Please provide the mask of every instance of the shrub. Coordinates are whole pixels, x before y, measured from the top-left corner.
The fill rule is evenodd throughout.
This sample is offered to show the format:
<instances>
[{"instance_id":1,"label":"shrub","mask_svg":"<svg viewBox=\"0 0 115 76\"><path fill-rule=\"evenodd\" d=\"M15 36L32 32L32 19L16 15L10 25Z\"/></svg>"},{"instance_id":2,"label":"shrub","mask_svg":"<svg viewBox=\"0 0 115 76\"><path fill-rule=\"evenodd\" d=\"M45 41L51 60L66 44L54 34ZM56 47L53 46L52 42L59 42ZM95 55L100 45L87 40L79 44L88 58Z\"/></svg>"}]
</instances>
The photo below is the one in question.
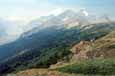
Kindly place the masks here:
<instances>
[{"instance_id":1,"label":"shrub","mask_svg":"<svg viewBox=\"0 0 115 76\"><path fill-rule=\"evenodd\" d=\"M77 73L88 74L96 74L100 75L98 74L104 75L108 75L115 74L115 59L97 59L93 60L84 60L80 62L72 64L72 65L65 66L60 68L58 68L56 69L62 72L76 73L79 74Z\"/></svg>"}]
</instances>

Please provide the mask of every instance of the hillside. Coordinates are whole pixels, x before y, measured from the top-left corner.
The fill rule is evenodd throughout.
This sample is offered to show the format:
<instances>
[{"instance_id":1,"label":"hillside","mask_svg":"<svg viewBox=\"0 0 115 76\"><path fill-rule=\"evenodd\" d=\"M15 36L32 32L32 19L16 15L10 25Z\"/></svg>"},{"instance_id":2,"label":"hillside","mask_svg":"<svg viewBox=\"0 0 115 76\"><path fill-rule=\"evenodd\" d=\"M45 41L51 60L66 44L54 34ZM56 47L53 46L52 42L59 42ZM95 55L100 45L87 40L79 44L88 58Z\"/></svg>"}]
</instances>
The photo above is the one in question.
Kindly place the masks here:
<instances>
[{"instance_id":1,"label":"hillside","mask_svg":"<svg viewBox=\"0 0 115 76\"><path fill-rule=\"evenodd\" d=\"M28 36L22 37L16 41L12 43L5 45L1 46L0 49L6 51L8 50L10 55L10 52L16 52L15 55L12 56L7 59L3 62L1 62L0 74L1 73L5 73L14 71L18 71L30 68L48 68L51 64L55 64L61 59L65 58L67 62L71 57L71 53L70 50L73 45L80 42L80 41L85 40L89 41L91 40L95 40L106 35L107 34L112 30L114 30L114 23L110 24L104 23L100 23L98 24L93 24L88 26L88 27L90 26L92 27L88 28L86 26L82 28L76 27L74 27L70 29L60 28L62 29L57 29L57 27L52 27L44 29L33 34Z\"/></svg>"},{"instance_id":2,"label":"hillside","mask_svg":"<svg viewBox=\"0 0 115 76\"><path fill-rule=\"evenodd\" d=\"M114 60L115 56L115 31L113 31L111 32L105 36L100 38L93 42L86 41L82 41L78 44L74 46L71 50L73 53L74 54L72 60L68 63L67 64L60 67L57 66L56 70L63 72L69 73L73 73L78 74L78 73L83 74L96 74L101 75L99 74L104 75L111 75L113 74L114 76L115 72L114 70L115 68L115 58Z\"/></svg>"},{"instance_id":3,"label":"hillside","mask_svg":"<svg viewBox=\"0 0 115 76\"><path fill-rule=\"evenodd\" d=\"M89 41L82 41L78 44L74 46L71 50L75 55L76 58L81 59L91 59L92 58L93 59L98 57L105 58L114 58L115 56L115 50L114 52L115 48L115 32L114 31L105 36L96 40L97 41L91 41L93 42Z\"/></svg>"},{"instance_id":4,"label":"hillside","mask_svg":"<svg viewBox=\"0 0 115 76\"><path fill-rule=\"evenodd\" d=\"M53 67L52 69L51 67L48 69L37 69L39 68L33 69L18 72L14 75L18 76L24 76L28 75L29 76L33 75L31 76L38 75L42 75L51 76L49 75L56 76L87 76L83 74L88 74L88 76L90 76L91 73L91 75L94 74L100 76L104 75L108 75L111 76L113 74L114 76L115 72L114 70L115 68L115 58L114 60L115 56L115 51L114 53L115 49L114 45L115 43L115 31L113 31L111 32L105 36L98 39L94 41L82 41L78 44L77 44L71 48L71 50L73 53L74 54L73 57L76 56L76 60L75 57L73 61L73 59L71 60L70 58L70 61L65 63L62 61L63 62L59 64L59 62L56 64L52 65Z\"/></svg>"},{"instance_id":5,"label":"hillside","mask_svg":"<svg viewBox=\"0 0 115 76\"><path fill-rule=\"evenodd\" d=\"M14 75L19 76L76 76L75 74L62 73L57 71L53 71L46 69L32 69L30 70L22 71ZM80 76L78 74L77 76Z\"/></svg>"}]
</instances>

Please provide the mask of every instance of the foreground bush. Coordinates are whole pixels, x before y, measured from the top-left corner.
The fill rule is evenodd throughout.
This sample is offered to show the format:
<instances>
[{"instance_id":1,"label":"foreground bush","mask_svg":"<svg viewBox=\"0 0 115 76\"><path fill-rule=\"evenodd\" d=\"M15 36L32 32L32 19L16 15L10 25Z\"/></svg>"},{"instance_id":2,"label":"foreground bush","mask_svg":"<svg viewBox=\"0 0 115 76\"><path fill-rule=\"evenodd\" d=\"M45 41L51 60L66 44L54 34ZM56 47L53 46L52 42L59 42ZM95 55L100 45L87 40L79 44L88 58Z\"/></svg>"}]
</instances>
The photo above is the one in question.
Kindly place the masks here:
<instances>
[{"instance_id":1,"label":"foreground bush","mask_svg":"<svg viewBox=\"0 0 115 76\"><path fill-rule=\"evenodd\" d=\"M115 59L97 59L93 60L84 60L73 64L69 65L59 68L56 69L62 72L76 73L79 74L77 73L86 74L95 74L100 75L98 74L103 75L111 75L115 74Z\"/></svg>"}]
</instances>

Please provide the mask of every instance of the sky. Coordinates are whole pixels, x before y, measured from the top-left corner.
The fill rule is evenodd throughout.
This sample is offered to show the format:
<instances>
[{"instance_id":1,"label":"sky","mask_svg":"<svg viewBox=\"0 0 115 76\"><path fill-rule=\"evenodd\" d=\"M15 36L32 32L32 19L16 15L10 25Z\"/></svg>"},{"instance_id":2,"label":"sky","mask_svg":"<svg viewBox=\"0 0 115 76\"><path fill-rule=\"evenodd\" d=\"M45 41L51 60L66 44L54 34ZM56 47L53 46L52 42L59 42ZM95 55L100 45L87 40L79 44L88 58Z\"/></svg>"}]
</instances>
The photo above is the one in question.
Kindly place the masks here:
<instances>
[{"instance_id":1,"label":"sky","mask_svg":"<svg viewBox=\"0 0 115 76\"><path fill-rule=\"evenodd\" d=\"M39 17L43 15L47 15L51 13L51 11L53 11L66 8L74 8L76 10L80 10L78 9L84 8L90 12L92 12L96 14L107 14L113 16L115 16L114 14L115 12L114 3L115 5L115 0L0 0L0 18L2 18L12 20L28 20L34 18Z\"/></svg>"}]
</instances>

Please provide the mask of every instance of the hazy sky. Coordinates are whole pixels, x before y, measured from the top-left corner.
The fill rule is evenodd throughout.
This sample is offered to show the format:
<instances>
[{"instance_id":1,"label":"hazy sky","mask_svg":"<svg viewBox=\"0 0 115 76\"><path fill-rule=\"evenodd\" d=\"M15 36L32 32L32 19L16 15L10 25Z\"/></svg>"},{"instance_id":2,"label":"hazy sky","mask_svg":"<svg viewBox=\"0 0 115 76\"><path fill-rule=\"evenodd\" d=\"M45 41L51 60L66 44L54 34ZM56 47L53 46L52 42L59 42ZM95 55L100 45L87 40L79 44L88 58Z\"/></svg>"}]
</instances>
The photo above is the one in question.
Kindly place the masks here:
<instances>
[{"instance_id":1,"label":"hazy sky","mask_svg":"<svg viewBox=\"0 0 115 76\"><path fill-rule=\"evenodd\" d=\"M115 16L114 13L115 15L115 0L0 0L0 18L3 18L13 20L24 20L32 18L41 16L42 15L46 15L50 13L52 11L56 9L65 8L76 8L74 9L78 10L82 8L86 8L89 12L91 12L99 14L104 13L110 15Z\"/></svg>"},{"instance_id":2,"label":"hazy sky","mask_svg":"<svg viewBox=\"0 0 115 76\"><path fill-rule=\"evenodd\" d=\"M4 25L0 24L0 43L7 41L9 41L10 38L8 37L13 37L21 34L24 31L21 28L25 27L24 26L22 23L26 23L22 21L28 21L32 19L37 18L43 15L47 15L52 13L55 14L59 13L60 12L64 10L62 9L68 8L66 9L71 8L77 11L78 11L82 8L85 8L89 13L99 15L99 14L103 15L106 14L113 17L114 19L115 17L115 0L0 0L0 23L4 23L2 24ZM6 19L14 21L16 21L16 22L19 21L19 24L15 24L14 25L9 23L10 22L6 22L2 21L2 19ZM4 32L8 34L9 36L7 37L2 35L3 33L4 35ZM21 22L21 25L18 25L20 24Z\"/></svg>"}]
</instances>

